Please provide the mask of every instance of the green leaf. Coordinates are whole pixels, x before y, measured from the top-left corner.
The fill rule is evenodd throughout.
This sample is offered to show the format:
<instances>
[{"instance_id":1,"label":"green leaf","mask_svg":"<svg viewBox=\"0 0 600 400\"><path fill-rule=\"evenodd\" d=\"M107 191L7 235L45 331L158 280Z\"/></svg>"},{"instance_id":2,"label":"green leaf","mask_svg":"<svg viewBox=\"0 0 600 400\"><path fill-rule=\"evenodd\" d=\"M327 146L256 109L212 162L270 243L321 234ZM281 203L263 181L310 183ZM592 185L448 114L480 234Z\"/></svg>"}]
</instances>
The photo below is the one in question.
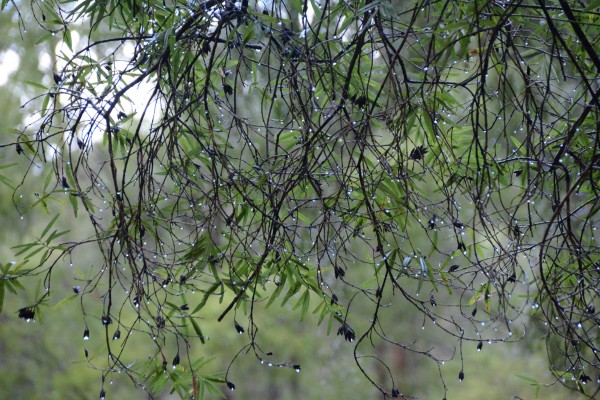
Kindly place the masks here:
<instances>
[{"instance_id":1,"label":"green leaf","mask_svg":"<svg viewBox=\"0 0 600 400\"><path fill-rule=\"evenodd\" d=\"M286 304L288 300L300 290L301 286L302 286L300 282L295 282L289 289L284 298L282 301L281 306L282 307Z\"/></svg>"},{"instance_id":2,"label":"green leaf","mask_svg":"<svg viewBox=\"0 0 600 400\"><path fill-rule=\"evenodd\" d=\"M78 203L77 196L73 195L74 194L69 194L69 201L71 204L75 219L78 215Z\"/></svg>"},{"instance_id":3,"label":"green leaf","mask_svg":"<svg viewBox=\"0 0 600 400\"><path fill-rule=\"evenodd\" d=\"M29 86L44 90L48 90L48 87L37 82L34 82L29 80L25 80L24 83Z\"/></svg>"},{"instance_id":4,"label":"green leaf","mask_svg":"<svg viewBox=\"0 0 600 400\"><path fill-rule=\"evenodd\" d=\"M301 316L300 320L302 321L304 318L309 307L310 303L310 293L308 289L307 288L296 304L293 309L295 310L301 306L302 306Z\"/></svg>"},{"instance_id":5,"label":"green leaf","mask_svg":"<svg viewBox=\"0 0 600 400\"><path fill-rule=\"evenodd\" d=\"M72 51L72 42L71 33L69 29L67 28L65 28L63 32L63 40L69 49L70 50Z\"/></svg>"},{"instance_id":6,"label":"green leaf","mask_svg":"<svg viewBox=\"0 0 600 400\"><path fill-rule=\"evenodd\" d=\"M1 313L3 308L3 304L5 292L5 288L4 284L5 282L4 280L0 280L0 313Z\"/></svg>"},{"instance_id":7,"label":"green leaf","mask_svg":"<svg viewBox=\"0 0 600 400\"><path fill-rule=\"evenodd\" d=\"M60 214L56 214L52 219L47 225L42 232L40 238L43 238L48 232L52 227L58 218L59 218Z\"/></svg>"},{"instance_id":8,"label":"green leaf","mask_svg":"<svg viewBox=\"0 0 600 400\"><path fill-rule=\"evenodd\" d=\"M47 33L39 38L35 43L37 45L38 45L47 41L51 38L53 37L51 32L47 32Z\"/></svg>"},{"instance_id":9,"label":"green leaf","mask_svg":"<svg viewBox=\"0 0 600 400\"><path fill-rule=\"evenodd\" d=\"M52 310L55 311L61 308L76 298L80 297L79 296L78 294L74 294L62 300L52 307Z\"/></svg>"},{"instance_id":10,"label":"green leaf","mask_svg":"<svg viewBox=\"0 0 600 400\"><path fill-rule=\"evenodd\" d=\"M205 344L205 339L203 334L199 326L196 321L192 318L189 318L190 321L192 325L202 344Z\"/></svg>"},{"instance_id":11,"label":"green leaf","mask_svg":"<svg viewBox=\"0 0 600 400\"><path fill-rule=\"evenodd\" d=\"M201 301L194 309L191 313L192 315L196 313L202 309L205 305L210 295L215 292L216 289L223 284L219 281L220 282L216 282L212 285L209 288L204 294L204 295Z\"/></svg>"}]
</instances>

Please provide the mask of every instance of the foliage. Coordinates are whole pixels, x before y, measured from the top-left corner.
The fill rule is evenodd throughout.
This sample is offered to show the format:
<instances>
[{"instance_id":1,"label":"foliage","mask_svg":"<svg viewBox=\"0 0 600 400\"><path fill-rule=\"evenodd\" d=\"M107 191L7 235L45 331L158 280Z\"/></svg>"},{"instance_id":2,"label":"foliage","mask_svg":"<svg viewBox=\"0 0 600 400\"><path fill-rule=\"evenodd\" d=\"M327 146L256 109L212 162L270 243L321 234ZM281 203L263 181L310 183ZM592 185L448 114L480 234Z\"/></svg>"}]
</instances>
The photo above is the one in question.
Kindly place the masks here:
<instances>
[{"instance_id":1,"label":"foliage","mask_svg":"<svg viewBox=\"0 0 600 400\"><path fill-rule=\"evenodd\" d=\"M217 385L236 388L228 371L223 378L201 372L206 359L190 358L190 347L204 344L203 323L210 303L222 307L218 318L249 339L245 351L268 363L274 361L261 345L259 314L290 306L301 320L313 313L328 330L354 344L354 360L365 377L386 396L403 398L385 358L374 351L382 342L431 359L439 367L449 355L401 336L387 315L399 303L410 305L457 344L454 354L464 364L464 343L511 342L527 336L527 328L544 331L551 369L558 381L593 398L600 388L590 377L598 373L598 285L600 265L597 237L599 143L597 78L600 60L595 47L597 4L571 6L566 2L442 1L404 2L364 0L349 3L331 1L217 2L218 1L32 2L33 16L48 33L39 42L60 36L63 44L51 83L36 100L37 117L3 146L28 161L30 167L19 185L14 185L16 208L24 214L41 207L52 216L36 240L15 246L17 261L1 268L0 296L23 289L22 279L41 275L44 284L30 305L17 311L23 319L40 318L51 294L53 269L83 252L99 251L102 261L80 275L83 284L55 308L77 299L81 304L84 338L101 325L108 357L100 368L103 380L122 371L153 394L168 386L183 397L220 393ZM86 218L94 232L88 238L72 238L54 226L59 217L54 206L70 205L74 218ZM147 363L132 365L128 337L141 334L155 344L156 352ZM31 205L17 196L33 174L43 174L46 184ZM73 31L84 22L86 43L74 44ZM370 319L357 318L354 309L370 308ZM95 301L103 305L100 313L87 312ZM292 360L275 364L300 370ZM20 5L3 0L2 8ZM383 364L386 377L375 373ZM458 378L468 379L462 367ZM447 387L440 368L441 386Z\"/></svg>"}]
</instances>

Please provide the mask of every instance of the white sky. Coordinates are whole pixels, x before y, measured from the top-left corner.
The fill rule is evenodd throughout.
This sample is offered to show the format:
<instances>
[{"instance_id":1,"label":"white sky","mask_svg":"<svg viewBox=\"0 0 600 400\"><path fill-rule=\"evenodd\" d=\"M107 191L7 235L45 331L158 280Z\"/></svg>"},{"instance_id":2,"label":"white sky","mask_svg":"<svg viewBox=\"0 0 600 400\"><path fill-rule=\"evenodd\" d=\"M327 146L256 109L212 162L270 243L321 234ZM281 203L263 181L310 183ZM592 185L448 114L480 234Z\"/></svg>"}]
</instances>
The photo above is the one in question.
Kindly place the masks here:
<instances>
[{"instance_id":1,"label":"white sky","mask_svg":"<svg viewBox=\"0 0 600 400\"><path fill-rule=\"evenodd\" d=\"M5 85L9 80L12 74L18 70L20 62L20 58L17 52L11 49L5 50L7 51L0 52L0 86Z\"/></svg>"}]
</instances>

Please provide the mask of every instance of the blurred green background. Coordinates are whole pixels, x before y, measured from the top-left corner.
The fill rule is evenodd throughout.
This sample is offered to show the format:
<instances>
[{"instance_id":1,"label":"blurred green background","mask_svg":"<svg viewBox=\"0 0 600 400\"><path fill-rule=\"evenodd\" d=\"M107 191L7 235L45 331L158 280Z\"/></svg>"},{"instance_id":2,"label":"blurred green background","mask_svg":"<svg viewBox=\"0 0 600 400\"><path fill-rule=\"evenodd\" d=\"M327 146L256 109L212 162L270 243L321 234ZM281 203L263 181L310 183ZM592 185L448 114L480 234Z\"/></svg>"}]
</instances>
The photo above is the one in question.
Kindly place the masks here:
<instances>
[{"instance_id":1,"label":"blurred green background","mask_svg":"<svg viewBox=\"0 0 600 400\"><path fill-rule=\"evenodd\" d=\"M88 320L91 336L90 341L83 341L84 322L79 302L74 301L55 310L47 309L43 319L28 323L17 317L17 310L32 303L36 287L45 285L42 276L24 281L27 290L14 294L7 291L0 320L0 399L59 400L98 398L101 375L93 366L105 356L102 352L101 321ZM266 312L258 311L260 332L257 340L264 350L273 352L273 361L299 364L303 367L299 373L290 368L269 367L267 363L261 364L251 353L239 355L227 376L236 384L236 391L229 391L223 384L223 396L232 399L373 399L382 397L362 375L354 362L352 345L336 334L336 325L328 336L326 322L319 326L314 315L301 322L292 308L296 301L291 301L281 309L277 302ZM448 399L579 399L578 395L555 384L548 370L544 335L531 326L525 339L509 344L484 344L480 352L473 341L464 345L464 368L458 355L440 367L449 392ZM41 92L25 81L51 84L57 39L35 44L41 35L27 15L23 14L25 25L21 26L13 8L0 14L0 119L3 143L13 140L12 128L25 126L37 103L19 108ZM84 214L74 219L68 205L54 204L47 213L20 215L19 204L34 201L36 189L43 185L41 173L38 182L33 174L16 192L4 183L0 187L2 228L0 232L0 258L3 263L13 260L15 252L12 246L34 240L51 218L53 212L63 212L58 222L74 238L88 237L90 233ZM391 368L396 387L403 393L423 399L440 399L444 396L437 366L432 360L395 347L378 344L365 349L365 354L374 354L386 361ZM203 372L222 375L238 352L248 343L247 335L238 335L229 317L222 323L215 321L224 306L216 302L211 307L212 315L205 315L201 326L208 339L205 345L194 342L193 357L215 358L203 368ZM428 322L423 326L422 317L411 307L399 304L386 313L386 329L392 329L409 343L415 341L415 347L432 346L449 357L458 353L458 342L444 336ZM72 287L79 284L78 271L85 271L99 264L93 252L82 251L58 265L53 274L51 307L74 293ZM131 400L149 398L142 388L137 388L127 376L114 375L106 386L107 398ZM14 148L6 146L0 154L4 165L16 163L0 172L18 186L24 169L29 165L28 160L18 156ZM130 337L130 351L140 363L155 353L148 336ZM370 359L361 359L382 381L389 381L385 370ZM371 310L353 308L354 315L364 312L367 321ZM85 304L89 311L94 311L93 297L88 297ZM167 392L160 395L160 399L177 398ZM462 367L465 374L464 382L457 379ZM87 361L84 355L85 349L89 354Z\"/></svg>"}]
</instances>

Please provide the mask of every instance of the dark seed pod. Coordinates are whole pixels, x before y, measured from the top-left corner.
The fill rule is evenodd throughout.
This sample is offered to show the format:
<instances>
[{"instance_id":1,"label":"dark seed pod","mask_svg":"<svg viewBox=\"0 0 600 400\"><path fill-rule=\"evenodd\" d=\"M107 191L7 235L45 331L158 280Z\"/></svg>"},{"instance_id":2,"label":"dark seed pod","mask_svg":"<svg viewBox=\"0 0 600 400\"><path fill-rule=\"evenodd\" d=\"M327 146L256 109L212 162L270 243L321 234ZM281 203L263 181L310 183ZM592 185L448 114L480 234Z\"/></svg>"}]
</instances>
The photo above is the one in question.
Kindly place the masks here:
<instances>
[{"instance_id":1,"label":"dark seed pod","mask_svg":"<svg viewBox=\"0 0 600 400\"><path fill-rule=\"evenodd\" d=\"M84 354L86 359L90 358L89 357L89 354L87 349L84 349Z\"/></svg>"},{"instance_id":2,"label":"dark seed pod","mask_svg":"<svg viewBox=\"0 0 600 400\"><path fill-rule=\"evenodd\" d=\"M457 220L453 222L453 224L456 228L461 229L463 229L465 226L465 224L458 220Z\"/></svg>"},{"instance_id":3,"label":"dark seed pod","mask_svg":"<svg viewBox=\"0 0 600 400\"><path fill-rule=\"evenodd\" d=\"M451 266L448 270L448 272L453 272L459 269L459 265L455 264Z\"/></svg>"},{"instance_id":4,"label":"dark seed pod","mask_svg":"<svg viewBox=\"0 0 600 400\"><path fill-rule=\"evenodd\" d=\"M189 310L189 308L188 304L184 304L180 306L180 310L185 311Z\"/></svg>"},{"instance_id":5,"label":"dark seed pod","mask_svg":"<svg viewBox=\"0 0 600 400\"><path fill-rule=\"evenodd\" d=\"M78 286L73 286L73 288L72 288L74 293L76 294L80 293L80 287Z\"/></svg>"},{"instance_id":6,"label":"dark seed pod","mask_svg":"<svg viewBox=\"0 0 600 400\"><path fill-rule=\"evenodd\" d=\"M301 368L301 366L297 364L292 366L296 372L300 372Z\"/></svg>"},{"instance_id":7,"label":"dark seed pod","mask_svg":"<svg viewBox=\"0 0 600 400\"><path fill-rule=\"evenodd\" d=\"M100 392L100 394L99 399L101 400L105 400L105 391L103 388Z\"/></svg>"},{"instance_id":8,"label":"dark seed pod","mask_svg":"<svg viewBox=\"0 0 600 400\"><path fill-rule=\"evenodd\" d=\"M480 340L477 345L477 349L479 352L482 348L483 344L484 343Z\"/></svg>"},{"instance_id":9,"label":"dark seed pod","mask_svg":"<svg viewBox=\"0 0 600 400\"><path fill-rule=\"evenodd\" d=\"M338 298L336 294L332 294L331 299L330 305L331 303L331 305L338 304Z\"/></svg>"},{"instance_id":10,"label":"dark seed pod","mask_svg":"<svg viewBox=\"0 0 600 400\"><path fill-rule=\"evenodd\" d=\"M65 176L63 176L61 181L62 185L63 188L65 189L69 189L70 187L67 180Z\"/></svg>"},{"instance_id":11,"label":"dark seed pod","mask_svg":"<svg viewBox=\"0 0 600 400\"><path fill-rule=\"evenodd\" d=\"M178 353L174 358L172 364L173 364L173 368L175 368L178 364L179 366L180 361L180 357Z\"/></svg>"},{"instance_id":12,"label":"dark seed pod","mask_svg":"<svg viewBox=\"0 0 600 400\"><path fill-rule=\"evenodd\" d=\"M234 383L230 381L226 381L228 382L226 383L228 388L233 391L236 387Z\"/></svg>"},{"instance_id":13,"label":"dark seed pod","mask_svg":"<svg viewBox=\"0 0 600 400\"><path fill-rule=\"evenodd\" d=\"M474 308L471 314L472 314L472 318L473 316L474 318L477 313L477 308Z\"/></svg>"},{"instance_id":14,"label":"dark seed pod","mask_svg":"<svg viewBox=\"0 0 600 400\"><path fill-rule=\"evenodd\" d=\"M53 78L56 84L59 85L62 80L62 78L60 74L56 73L54 73L53 76Z\"/></svg>"},{"instance_id":15,"label":"dark seed pod","mask_svg":"<svg viewBox=\"0 0 600 400\"><path fill-rule=\"evenodd\" d=\"M32 320L34 319L35 313L34 309L32 308L22 308L18 310L18 316L19 318L27 320L27 321Z\"/></svg>"},{"instance_id":16,"label":"dark seed pod","mask_svg":"<svg viewBox=\"0 0 600 400\"><path fill-rule=\"evenodd\" d=\"M518 177L522 174L523 170L521 169L517 170L515 170L514 173L515 176Z\"/></svg>"},{"instance_id":17,"label":"dark seed pod","mask_svg":"<svg viewBox=\"0 0 600 400\"><path fill-rule=\"evenodd\" d=\"M106 326L107 325L112 324L112 320L110 316L108 315L104 315L106 316L102 316L102 324Z\"/></svg>"},{"instance_id":18,"label":"dark seed pod","mask_svg":"<svg viewBox=\"0 0 600 400\"><path fill-rule=\"evenodd\" d=\"M436 306L437 305L435 297L432 293L430 297L430 302L432 306Z\"/></svg>"},{"instance_id":19,"label":"dark seed pod","mask_svg":"<svg viewBox=\"0 0 600 400\"><path fill-rule=\"evenodd\" d=\"M436 217L434 216L428 221L428 225L429 229L435 229L436 225Z\"/></svg>"},{"instance_id":20,"label":"dark seed pod","mask_svg":"<svg viewBox=\"0 0 600 400\"><path fill-rule=\"evenodd\" d=\"M462 369L459 373L458 377L459 379L459 381L463 381L464 379L464 372Z\"/></svg>"},{"instance_id":21,"label":"dark seed pod","mask_svg":"<svg viewBox=\"0 0 600 400\"><path fill-rule=\"evenodd\" d=\"M343 335L346 341L353 342L355 339L355 333L351 327L348 324L344 323L338 330L337 335Z\"/></svg>"},{"instance_id":22,"label":"dark seed pod","mask_svg":"<svg viewBox=\"0 0 600 400\"><path fill-rule=\"evenodd\" d=\"M117 115L117 118L120 120L127 117L127 114L122 111L119 111Z\"/></svg>"},{"instance_id":23,"label":"dark seed pod","mask_svg":"<svg viewBox=\"0 0 600 400\"><path fill-rule=\"evenodd\" d=\"M239 334L243 334L245 331L243 327L236 321L234 319L234 324L235 328L238 333Z\"/></svg>"},{"instance_id":24,"label":"dark seed pod","mask_svg":"<svg viewBox=\"0 0 600 400\"><path fill-rule=\"evenodd\" d=\"M226 95L233 95L234 92L232 86L226 83L224 85L223 83L223 88Z\"/></svg>"},{"instance_id":25,"label":"dark seed pod","mask_svg":"<svg viewBox=\"0 0 600 400\"><path fill-rule=\"evenodd\" d=\"M113 336L113 340L116 340L120 339L121 333L119 329L117 329L114 334Z\"/></svg>"},{"instance_id":26,"label":"dark seed pod","mask_svg":"<svg viewBox=\"0 0 600 400\"><path fill-rule=\"evenodd\" d=\"M89 330L87 327L84 329L83 340L89 340L90 335Z\"/></svg>"},{"instance_id":27,"label":"dark seed pod","mask_svg":"<svg viewBox=\"0 0 600 400\"><path fill-rule=\"evenodd\" d=\"M425 155L428 151L429 150L422 145L412 148L409 158L413 160L419 160L423 159Z\"/></svg>"},{"instance_id":28,"label":"dark seed pod","mask_svg":"<svg viewBox=\"0 0 600 400\"><path fill-rule=\"evenodd\" d=\"M398 397L400 394L399 390L395 387L394 386L391 393L393 398L398 398Z\"/></svg>"},{"instance_id":29,"label":"dark seed pod","mask_svg":"<svg viewBox=\"0 0 600 400\"><path fill-rule=\"evenodd\" d=\"M16 150L17 154L21 155L24 151L22 147L18 142L16 145Z\"/></svg>"}]
</instances>

